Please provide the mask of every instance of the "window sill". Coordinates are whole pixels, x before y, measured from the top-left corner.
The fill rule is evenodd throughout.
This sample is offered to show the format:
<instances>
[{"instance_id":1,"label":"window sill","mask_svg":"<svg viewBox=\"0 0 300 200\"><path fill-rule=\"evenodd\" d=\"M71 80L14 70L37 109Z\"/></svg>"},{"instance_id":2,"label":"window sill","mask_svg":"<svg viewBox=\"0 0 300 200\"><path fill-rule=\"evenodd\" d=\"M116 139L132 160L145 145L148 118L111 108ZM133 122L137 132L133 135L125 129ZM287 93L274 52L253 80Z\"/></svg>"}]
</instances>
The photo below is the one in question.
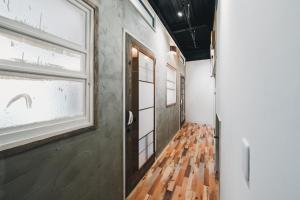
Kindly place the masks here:
<instances>
[{"instance_id":1,"label":"window sill","mask_svg":"<svg viewBox=\"0 0 300 200\"><path fill-rule=\"evenodd\" d=\"M166 105L167 108L175 106L177 103L173 103L173 104Z\"/></svg>"},{"instance_id":2,"label":"window sill","mask_svg":"<svg viewBox=\"0 0 300 200\"><path fill-rule=\"evenodd\" d=\"M31 148L36 146L36 144L44 144L55 139L60 138L64 138L67 136L71 136L75 135L83 130L95 128L93 123L86 121L88 120L81 121L83 120L74 120L72 121L52 124L48 126L43 126L36 128L29 129L20 131L16 134L17 133L7 133L0 135L0 152L5 151L9 151L15 149L23 149L26 145L25 149Z\"/></svg>"}]
</instances>

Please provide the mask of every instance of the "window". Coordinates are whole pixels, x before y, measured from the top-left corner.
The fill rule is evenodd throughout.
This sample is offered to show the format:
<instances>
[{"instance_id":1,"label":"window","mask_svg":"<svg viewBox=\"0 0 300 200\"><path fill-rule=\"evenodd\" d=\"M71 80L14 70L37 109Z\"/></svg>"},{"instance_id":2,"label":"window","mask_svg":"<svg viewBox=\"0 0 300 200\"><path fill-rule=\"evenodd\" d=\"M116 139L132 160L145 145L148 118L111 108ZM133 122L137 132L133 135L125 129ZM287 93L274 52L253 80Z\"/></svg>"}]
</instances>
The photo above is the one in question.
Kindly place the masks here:
<instances>
[{"instance_id":1,"label":"window","mask_svg":"<svg viewBox=\"0 0 300 200\"><path fill-rule=\"evenodd\" d=\"M184 56L180 54L179 57L180 62L184 65L185 65L185 60Z\"/></svg>"},{"instance_id":2,"label":"window","mask_svg":"<svg viewBox=\"0 0 300 200\"><path fill-rule=\"evenodd\" d=\"M145 163L153 156L154 152L154 139L153 141L155 129L154 123L155 119L155 101L154 103L155 95L155 91L154 68L155 64L153 59L149 57L145 54L139 51L138 55L139 73L138 72L139 80L139 111L139 153L139 169L144 166Z\"/></svg>"},{"instance_id":3,"label":"window","mask_svg":"<svg viewBox=\"0 0 300 200\"><path fill-rule=\"evenodd\" d=\"M93 35L93 10L87 5L81 1L77 0L12 0L0 2L0 9L0 103L0 151L13 147L93 125ZM64 18L60 16L69 16Z\"/></svg>"},{"instance_id":4,"label":"window","mask_svg":"<svg viewBox=\"0 0 300 200\"><path fill-rule=\"evenodd\" d=\"M140 13L148 24L153 28L155 28L155 13L152 9L147 0L130 0L130 1Z\"/></svg>"},{"instance_id":5,"label":"window","mask_svg":"<svg viewBox=\"0 0 300 200\"><path fill-rule=\"evenodd\" d=\"M167 75L166 84L167 102L167 106L173 105L176 104L176 80L177 76L176 69L171 66L168 63L167 68Z\"/></svg>"}]
</instances>

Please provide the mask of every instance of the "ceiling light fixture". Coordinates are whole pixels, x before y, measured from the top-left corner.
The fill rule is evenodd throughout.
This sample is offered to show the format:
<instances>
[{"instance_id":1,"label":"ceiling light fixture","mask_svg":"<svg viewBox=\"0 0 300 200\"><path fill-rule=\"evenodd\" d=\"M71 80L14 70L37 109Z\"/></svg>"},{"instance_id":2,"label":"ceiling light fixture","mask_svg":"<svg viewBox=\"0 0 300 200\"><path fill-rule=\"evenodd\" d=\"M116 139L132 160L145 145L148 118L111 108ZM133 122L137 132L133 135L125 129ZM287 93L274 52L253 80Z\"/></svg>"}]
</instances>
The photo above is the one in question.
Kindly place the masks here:
<instances>
[{"instance_id":1,"label":"ceiling light fixture","mask_svg":"<svg viewBox=\"0 0 300 200\"><path fill-rule=\"evenodd\" d=\"M170 47L170 53L175 54L177 53L177 49L176 46L172 45Z\"/></svg>"},{"instance_id":2,"label":"ceiling light fixture","mask_svg":"<svg viewBox=\"0 0 300 200\"><path fill-rule=\"evenodd\" d=\"M178 12L177 13L178 17L182 17L183 15L184 14L180 11Z\"/></svg>"},{"instance_id":3,"label":"ceiling light fixture","mask_svg":"<svg viewBox=\"0 0 300 200\"><path fill-rule=\"evenodd\" d=\"M132 56L133 58L137 58L138 56L138 50L134 47L132 47Z\"/></svg>"}]
</instances>

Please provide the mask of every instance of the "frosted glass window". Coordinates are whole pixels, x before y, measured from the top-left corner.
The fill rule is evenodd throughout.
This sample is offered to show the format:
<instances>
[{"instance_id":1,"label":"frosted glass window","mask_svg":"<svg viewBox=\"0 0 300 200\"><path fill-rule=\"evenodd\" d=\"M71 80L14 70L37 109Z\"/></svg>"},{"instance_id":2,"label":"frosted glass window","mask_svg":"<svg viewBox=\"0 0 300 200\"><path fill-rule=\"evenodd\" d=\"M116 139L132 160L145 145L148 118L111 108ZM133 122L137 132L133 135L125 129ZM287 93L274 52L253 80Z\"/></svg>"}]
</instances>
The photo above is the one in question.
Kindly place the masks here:
<instances>
[{"instance_id":1,"label":"frosted glass window","mask_svg":"<svg viewBox=\"0 0 300 200\"><path fill-rule=\"evenodd\" d=\"M146 136L139 140L139 168L141 168L144 163L154 154L154 150L153 135L153 131Z\"/></svg>"},{"instance_id":2,"label":"frosted glass window","mask_svg":"<svg viewBox=\"0 0 300 200\"><path fill-rule=\"evenodd\" d=\"M147 135L147 143L149 146L152 142L153 144L153 138L154 136L152 131L151 133Z\"/></svg>"},{"instance_id":3,"label":"frosted glass window","mask_svg":"<svg viewBox=\"0 0 300 200\"><path fill-rule=\"evenodd\" d=\"M176 104L176 84L177 74L175 68L172 67L168 65L166 68L167 69L166 86L167 102L167 106L171 105Z\"/></svg>"},{"instance_id":4,"label":"frosted glass window","mask_svg":"<svg viewBox=\"0 0 300 200\"><path fill-rule=\"evenodd\" d=\"M140 81L139 84L139 109L143 109L147 108L155 106L154 105L154 84Z\"/></svg>"},{"instance_id":5,"label":"frosted glass window","mask_svg":"<svg viewBox=\"0 0 300 200\"><path fill-rule=\"evenodd\" d=\"M154 151L154 144L153 143L149 145L148 144L147 155L147 159L148 159L153 155Z\"/></svg>"},{"instance_id":6,"label":"frosted glass window","mask_svg":"<svg viewBox=\"0 0 300 200\"><path fill-rule=\"evenodd\" d=\"M139 138L141 138L145 136L147 134L154 130L154 108L150 108L145 110L139 111Z\"/></svg>"},{"instance_id":7,"label":"frosted glass window","mask_svg":"<svg viewBox=\"0 0 300 200\"><path fill-rule=\"evenodd\" d=\"M167 98L168 96L167 101L167 105L171 105L175 103L176 103L176 92L177 91L168 89L167 92Z\"/></svg>"},{"instance_id":8,"label":"frosted glass window","mask_svg":"<svg viewBox=\"0 0 300 200\"><path fill-rule=\"evenodd\" d=\"M145 137L140 140L139 141L139 153L140 153L146 149L146 137Z\"/></svg>"},{"instance_id":9,"label":"frosted glass window","mask_svg":"<svg viewBox=\"0 0 300 200\"><path fill-rule=\"evenodd\" d=\"M144 18L147 23L154 28L155 26L155 18L153 13L149 11L149 9L145 4L145 0L130 0L131 2L141 14Z\"/></svg>"},{"instance_id":10,"label":"frosted glass window","mask_svg":"<svg viewBox=\"0 0 300 200\"><path fill-rule=\"evenodd\" d=\"M0 29L0 63L4 63L11 62L15 63L36 65L40 67L44 67L57 69L61 69L80 72L81 71L85 71L84 67L85 59L83 54L75 51L72 51L62 47L49 44L35 39L31 39L27 37Z\"/></svg>"},{"instance_id":11,"label":"frosted glass window","mask_svg":"<svg viewBox=\"0 0 300 200\"><path fill-rule=\"evenodd\" d=\"M86 33L86 23L87 13L74 4L67 0L4 0L0 2L0 16L10 19L29 26L39 30L43 32L49 33L56 36L85 47Z\"/></svg>"},{"instance_id":12,"label":"frosted glass window","mask_svg":"<svg viewBox=\"0 0 300 200\"><path fill-rule=\"evenodd\" d=\"M185 64L185 59L182 54L181 56L180 54L179 59L182 64Z\"/></svg>"},{"instance_id":13,"label":"frosted glass window","mask_svg":"<svg viewBox=\"0 0 300 200\"><path fill-rule=\"evenodd\" d=\"M137 52L139 53L139 140L139 168L147 161L149 157L148 155L149 143L153 142L154 122L154 60L147 56L141 52ZM153 155L153 148L152 153Z\"/></svg>"},{"instance_id":14,"label":"frosted glass window","mask_svg":"<svg viewBox=\"0 0 300 200\"><path fill-rule=\"evenodd\" d=\"M173 82L167 81L167 88L171 90L175 90L176 88L175 83Z\"/></svg>"},{"instance_id":15,"label":"frosted glass window","mask_svg":"<svg viewBox=\"0 0 300 200\"><path fill-rule=\"evenodd\" d=\"M0 118L0 151L80 129L92 126L94 121L93 105L94 79L94 48L93 44L94 40L94 15L93 9L83 1L63 0L2 0L0 4Z\"/></svg>"},{"instance_id":16,"label":"frosted glass window","mask_svg":"<svg viewBox=\"0 0 300 200\"><path fill-rule=\"evenodd\" d=\"M153 73L154 75L153 69L154 65L154 61L150 58L143 54L144 53L139 52L139 80L144 81L151 82L155 81L153 79Z\"/></svg>"},{"instance_id":17,"label":"frosted glass window","mask_svg":"<svg viewBox=\"0 0 300 200\"><path fill-rule=\"evenodd\" d=\"M167 66L167 80L171 82L176 82L176 72L175 68L171 67L172 66Z\"/></svg>"},{"instance_id":18,"label":"frosted glass window","mask_svg":"<svg viewBox=\"0 0 300 200\"><path fill-rule=\"evenodd\" d=\"M8 76L0 75L0 127L2 128L13 127L33 123L47 121L69 117L83 116L85 112L85 102L84 98L85 90L85 83L81 81L71 81L55 79L39 78L26 78L18 76Z\"/></svg>"},{"instance_id":19,"label":"frosted glass window","mask_svg":"<svg viewBox=\"0 0 300 200\"><path fill-rule=\"evenodd\" d=\"M152 132L150 133L139 140L139 152L141 161L140 163L141 165L145 163L154 153L154 146L153 139L154 135L153 133L155 132Z\"/></svg>"},{"instance_id":20,"label":"frosted glass window","mask_svg":"<svg viewBox=\"0 0 300 200\"><path fill-rule=\"evenodd\" d=\"M141 168L145 163L147 159L146 151L147 150L143 151L140 153L139 154L139 168Z\"/></svg>"}]
</instances>

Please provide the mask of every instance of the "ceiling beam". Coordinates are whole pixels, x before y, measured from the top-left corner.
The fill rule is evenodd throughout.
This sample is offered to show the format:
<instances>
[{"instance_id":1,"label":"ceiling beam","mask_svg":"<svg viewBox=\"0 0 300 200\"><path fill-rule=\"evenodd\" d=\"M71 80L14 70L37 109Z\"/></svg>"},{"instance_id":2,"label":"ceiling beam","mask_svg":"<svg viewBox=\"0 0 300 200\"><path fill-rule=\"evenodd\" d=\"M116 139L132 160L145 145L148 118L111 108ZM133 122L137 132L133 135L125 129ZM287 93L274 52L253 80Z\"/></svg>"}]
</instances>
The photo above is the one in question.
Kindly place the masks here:
<instances>
[{"instance_id":1,"label":"ceiling beam","mask_svg":"<svg viewBox=\"0 0 300 200\"><path fill-rule=\"evenodd\" d=\"M201 29L207 28L207 25L199 25L201 26L195 26L190 28L180 29L178 30L174 30L173 33L176 34L184 32L188 32Z\"/></svg>"},{"instance_id":2,"label":"ceiling beam","mask_svg":"<svg viewBox=\"0 0 300 200\"><path fill-rule=\"evenodd\" d=\"M189 30L193 43L194 47L197 48L197 46L195 36L196 33L195 30L192 30L191 20L190 20L191 15L190 10L191 5L189 1L187 3L181 0L177 0L178 5L183 7L183 11L186 21L188 25L189 29L188 32Z\"/></svg>"}]
</instances>

